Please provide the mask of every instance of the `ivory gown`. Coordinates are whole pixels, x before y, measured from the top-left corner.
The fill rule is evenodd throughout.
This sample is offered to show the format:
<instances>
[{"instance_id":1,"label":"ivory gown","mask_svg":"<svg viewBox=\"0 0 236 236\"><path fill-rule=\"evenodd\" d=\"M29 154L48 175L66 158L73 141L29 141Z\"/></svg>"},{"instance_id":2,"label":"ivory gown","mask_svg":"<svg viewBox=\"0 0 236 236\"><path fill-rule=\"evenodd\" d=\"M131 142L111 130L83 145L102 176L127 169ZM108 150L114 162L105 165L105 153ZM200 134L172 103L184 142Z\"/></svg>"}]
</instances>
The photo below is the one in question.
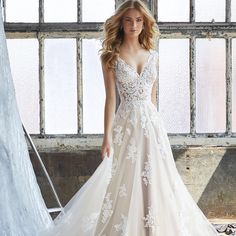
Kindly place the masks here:
<instances>
[{"instance_id":1,"label":"ivory gown","mask_svg":"<svg viewBox=\"0 0 236 236\"><path fill-rule=\"evenodd\" d=\"M61 214L56 218L54 230L43 234L57 236L214 236L218 234L214 227L208 221L192 198L184 184L176 168L171 148L161 115L151 101L151 92L153 84L157 77L157 64L158 52L150 49L150 55L144 66L143 70L140 75L128 64L120 58L117 59L115 67L116 82L121 100L112 126L112 155L104 159L95 172L65 207L65 215Z\"/></svg>"}]
</instances>

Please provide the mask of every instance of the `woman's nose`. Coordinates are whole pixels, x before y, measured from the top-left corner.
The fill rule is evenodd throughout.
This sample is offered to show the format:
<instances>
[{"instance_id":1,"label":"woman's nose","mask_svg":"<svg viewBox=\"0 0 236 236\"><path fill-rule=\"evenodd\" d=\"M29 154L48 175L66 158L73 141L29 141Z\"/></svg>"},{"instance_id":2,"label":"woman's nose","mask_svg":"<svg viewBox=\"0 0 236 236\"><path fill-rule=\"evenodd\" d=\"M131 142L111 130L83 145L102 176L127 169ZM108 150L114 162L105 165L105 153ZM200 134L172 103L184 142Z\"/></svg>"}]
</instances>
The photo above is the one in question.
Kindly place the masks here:
<instances>
[{"instance_id":1,"label":"woman's nose","mask_svg":"<svg viewBox=\"0 0 236 236\"><path fill-rule=\"evenodd\" d=\"M131 24L134 28L136 26L136 22L135 21L131 21Z\"/></svg>"}]
</instances>

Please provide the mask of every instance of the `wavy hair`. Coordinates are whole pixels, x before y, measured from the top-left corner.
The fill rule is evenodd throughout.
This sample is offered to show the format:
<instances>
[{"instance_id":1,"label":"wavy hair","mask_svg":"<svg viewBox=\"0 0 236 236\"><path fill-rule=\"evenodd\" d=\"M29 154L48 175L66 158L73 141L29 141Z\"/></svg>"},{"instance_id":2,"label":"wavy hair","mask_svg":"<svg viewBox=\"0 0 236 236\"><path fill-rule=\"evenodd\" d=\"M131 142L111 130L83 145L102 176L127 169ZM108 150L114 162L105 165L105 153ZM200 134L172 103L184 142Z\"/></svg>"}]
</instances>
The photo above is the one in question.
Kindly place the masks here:
<instances>
[{"instance_id":1,"label":"wavy hair","mask_svg":"<svg viewBox=\"0 0 236 236\"><path fill-rule=\"evenodd\" d=\"M123 41L124 35L122 28L121 30L122 23L122 19L127 10L131 9L135 9L139 11L143 15L144 21L144 28L139 36L139 42L145 49L149 50L155 48L155 38L160 35L158 27L154 18L149 10L144 3L139 0L127 0L120 5L112 16L106 20L103 26L103 35L104 39L102 41L102 47L99 51L101 54L101 59L107 69L112 69L118 56L120 51L120 47Z\"/></svg>"}]
</instances>

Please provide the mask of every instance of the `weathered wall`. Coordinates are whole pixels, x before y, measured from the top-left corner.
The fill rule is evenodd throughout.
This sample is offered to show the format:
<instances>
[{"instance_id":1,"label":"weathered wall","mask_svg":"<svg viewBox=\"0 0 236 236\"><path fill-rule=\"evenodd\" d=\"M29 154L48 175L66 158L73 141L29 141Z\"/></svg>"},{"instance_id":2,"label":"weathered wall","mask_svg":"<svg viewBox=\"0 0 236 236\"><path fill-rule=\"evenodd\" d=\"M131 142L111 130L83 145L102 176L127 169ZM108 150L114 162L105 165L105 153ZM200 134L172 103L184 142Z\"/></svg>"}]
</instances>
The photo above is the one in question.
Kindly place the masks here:
<instances>
[{"instance_id":1,"label":"weathered wall","mask_svg":"<svg viewBox=\"0 0 236 236\"><path fill-rule=\"evenodd\" d=\"M195 200L206 215L210 218L236 218L236 148L228 147L210 147L198 148L200 147L177 148L173 147L173 152L176 162L177 167L184 182ZM87 151L81 151L70 153L58 153L42 152L40 153L61 199L63 204L66 204L73 195L83 184L95 170L101 161L99 150L91 150ZM31 154L32 161L36 172L37 178L48 207L57 207L56 203L50 190L48 184L38 163L35 157Z\"/></svg>"}]
</instances>

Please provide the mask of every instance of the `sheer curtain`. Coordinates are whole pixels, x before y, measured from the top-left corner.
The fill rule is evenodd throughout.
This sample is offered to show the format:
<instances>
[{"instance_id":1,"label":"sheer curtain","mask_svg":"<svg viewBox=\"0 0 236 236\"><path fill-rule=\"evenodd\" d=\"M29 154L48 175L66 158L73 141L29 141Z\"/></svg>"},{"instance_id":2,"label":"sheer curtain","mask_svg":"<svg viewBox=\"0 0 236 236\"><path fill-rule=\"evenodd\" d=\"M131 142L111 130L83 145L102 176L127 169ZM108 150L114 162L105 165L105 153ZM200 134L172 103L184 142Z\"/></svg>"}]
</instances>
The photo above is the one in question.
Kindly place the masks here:
<instances>
[{"instance_id":1,"label":"sheer curtain","mask_svg":"<svg viewBox=\"0 0 236 236\"><path fill-rule=\"evenodd\" d=\"M0 184L1 188L0 193L0 236L29 236L36 235L40 230L48 228L52 225L52 220L47 210L47 208L44 202L30 161L26 143L17 107L14 88L11 74L3 24L1 6L0 9Z\"/></svg>"}]
</instances>

